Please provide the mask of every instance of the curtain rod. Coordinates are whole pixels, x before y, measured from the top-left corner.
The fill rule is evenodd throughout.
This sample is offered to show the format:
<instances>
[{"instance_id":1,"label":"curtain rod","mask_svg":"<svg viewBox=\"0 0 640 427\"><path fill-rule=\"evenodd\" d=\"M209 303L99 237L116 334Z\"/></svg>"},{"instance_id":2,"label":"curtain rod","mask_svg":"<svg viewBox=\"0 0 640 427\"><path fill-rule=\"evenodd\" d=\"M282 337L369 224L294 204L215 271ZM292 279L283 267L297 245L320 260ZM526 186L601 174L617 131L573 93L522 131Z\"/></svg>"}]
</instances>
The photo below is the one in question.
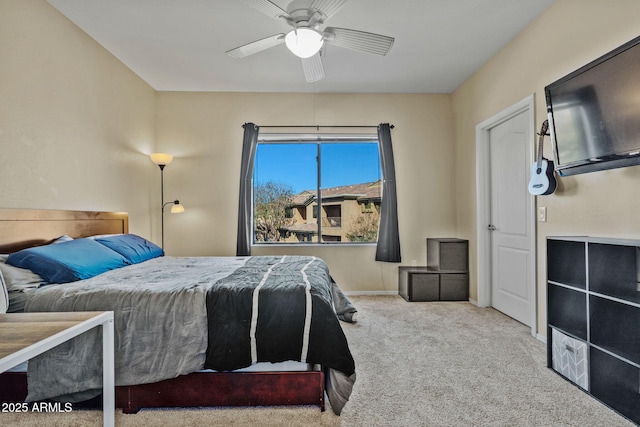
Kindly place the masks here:
<instances>
[{"instance_id":1,"label":"curtain rod","mask_svg":"<svg viewBox=\"0 0 640 427\"><path fill-rule=\"evenodd\" d=\"M261 128L316 128L318 131L320 127L325 128L376 128L380 125L302 125L298 126L294 125L284 125L280 126L272 125L268 125L266 126L258 126ZM394 125L389 126L392 130L394 127ZM241 126L244 128L244 124Z\"/></svg>"}]
</instances>

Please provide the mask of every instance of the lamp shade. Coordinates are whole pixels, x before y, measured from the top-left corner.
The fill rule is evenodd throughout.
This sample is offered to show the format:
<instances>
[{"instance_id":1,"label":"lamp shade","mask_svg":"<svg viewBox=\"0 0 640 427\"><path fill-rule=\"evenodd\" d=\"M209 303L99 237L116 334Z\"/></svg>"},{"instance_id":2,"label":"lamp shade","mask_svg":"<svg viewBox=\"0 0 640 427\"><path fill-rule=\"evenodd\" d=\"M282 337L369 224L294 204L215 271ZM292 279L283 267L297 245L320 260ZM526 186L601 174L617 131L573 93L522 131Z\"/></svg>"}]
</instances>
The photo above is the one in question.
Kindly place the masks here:
<instances>
[{"instance_id":1,"label":"lamp shade","mask_svg":"<svg viewBox=\"0 0 640 427\"><path fill-rule=\"evenodd\" d=\"M310 28L296 28L285 35L285 43L288 49L297 56L301 58L308 58L316 54L321 48L324 42L322 34Z\"/></svg>"},{"instance_id":2,"label":"lamp shade","mask_svg":"<svg viewBox=\"0 0 640 427\"><path fill-rule=\"evenodd\" d=\"M182 204L178 203L173 205L172 206L170 212L173 214L179 213L183 213L185 210L184 206Z\"/></svg>"},{"instance_id":3,"label":"lamp shade","mask_svg":"<svg viewBox=\"0 0 640 427\"><path fill-rule=\"evenodd\" d=\"M151 160L157 165L161 166L165 166L171 163L173 159L173 155L164 153L151 153L150 156Z\"/></svg>"}]
</instances>

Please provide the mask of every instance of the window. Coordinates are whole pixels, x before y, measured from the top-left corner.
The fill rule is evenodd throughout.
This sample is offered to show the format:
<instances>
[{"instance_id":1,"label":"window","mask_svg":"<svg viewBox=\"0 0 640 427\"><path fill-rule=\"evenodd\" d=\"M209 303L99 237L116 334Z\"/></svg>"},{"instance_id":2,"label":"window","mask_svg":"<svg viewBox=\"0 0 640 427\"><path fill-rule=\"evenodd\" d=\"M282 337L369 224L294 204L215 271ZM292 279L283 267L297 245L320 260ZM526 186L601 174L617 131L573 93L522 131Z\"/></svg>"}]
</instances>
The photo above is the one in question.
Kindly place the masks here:
<instances>
[{"instance_id":1,"label":"window","mask_svg":"<svg viewBox=\"0 0 640 427\"><path fill-rule=\"evenodd\" d=\"M253 187L253 243L328 243L377 242L379 210L382 194L381 170L377 135L317 136L319 135L259 135L254 164Z\"/></svg>"}]
</instances>

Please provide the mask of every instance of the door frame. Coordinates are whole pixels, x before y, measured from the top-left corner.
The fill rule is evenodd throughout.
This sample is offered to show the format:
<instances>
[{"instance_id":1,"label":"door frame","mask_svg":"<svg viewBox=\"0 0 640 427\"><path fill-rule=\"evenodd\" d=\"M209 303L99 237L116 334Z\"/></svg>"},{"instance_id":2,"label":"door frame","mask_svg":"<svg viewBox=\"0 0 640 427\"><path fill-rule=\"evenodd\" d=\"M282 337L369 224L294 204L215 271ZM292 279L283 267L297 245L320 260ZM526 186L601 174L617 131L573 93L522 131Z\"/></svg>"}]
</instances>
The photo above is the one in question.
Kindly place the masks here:
<instances>
[{"instance_id":1,"label":"door frame","mask_svg":"<svg viewBox=\"0 0 640 427\"><path fill-rule=\"evenodd\" d=\"M532 131L529 140L529 148L531 159L535 159L535 100L533 94L476 125L476 186L477 208L477 289L478 299L477 303L479 307L490 307L492 303L491 280L491 236L488 227L491 215L491 185L490 181L491 171L490 166L489 137L491 129L517 115L525 113ZM528 195L531 199L531 221L528 226L531 239L529 250L531 254L529 269L531 276L527 278L529 282L529 297L532 304L531 333L535 337L537 333L537 284L536 217L535 213L536 201L534 195Z\"/></svg>"}]
</instances>

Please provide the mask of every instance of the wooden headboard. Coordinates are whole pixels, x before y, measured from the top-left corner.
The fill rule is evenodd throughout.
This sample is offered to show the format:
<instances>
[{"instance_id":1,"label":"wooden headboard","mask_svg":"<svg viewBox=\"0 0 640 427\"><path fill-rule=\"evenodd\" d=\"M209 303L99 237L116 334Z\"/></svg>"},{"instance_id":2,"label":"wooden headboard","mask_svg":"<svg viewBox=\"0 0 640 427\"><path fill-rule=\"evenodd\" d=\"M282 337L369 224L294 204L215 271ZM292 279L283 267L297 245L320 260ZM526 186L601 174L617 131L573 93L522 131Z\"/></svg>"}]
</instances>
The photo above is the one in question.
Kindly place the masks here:
<instances>
[{"instance_id":1,"label":"wooden headboard","mask_svg":"<svg viewBox=\"0 0 640 427\"><path fill-rule=\"evenodd\" d=\"M20 209L0 209L0 253L11 253L29 247L37 246L49 243L62 235L67 235L74 238L83 237L100 234L107 234L128 233L128 214L124 212L104 212L82 211L48 210Z\"/></svg>"}]
</instances>

